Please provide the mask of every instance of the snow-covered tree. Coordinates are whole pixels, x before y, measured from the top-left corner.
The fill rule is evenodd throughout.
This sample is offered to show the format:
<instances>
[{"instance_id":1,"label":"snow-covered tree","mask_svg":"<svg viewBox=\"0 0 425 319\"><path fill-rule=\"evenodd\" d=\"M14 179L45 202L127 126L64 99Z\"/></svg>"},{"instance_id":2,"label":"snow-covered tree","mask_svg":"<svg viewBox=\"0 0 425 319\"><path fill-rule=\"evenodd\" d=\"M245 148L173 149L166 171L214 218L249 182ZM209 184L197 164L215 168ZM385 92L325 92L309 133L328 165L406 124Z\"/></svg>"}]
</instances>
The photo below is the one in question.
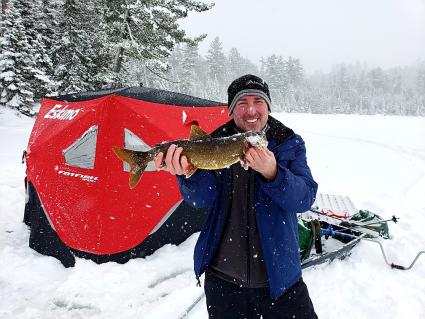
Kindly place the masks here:
<instances>
[{"instance_id":1,"label":"snow-covered tree","mask_svg":"<svg viewBox=\"0 0 425 319\"><path fill-rule=\"evenodd\" d=\"M209 95L213 99L217 100L221 100L225 97L226 93L225 91L227 87L226 84L228 81L227 70L227 66L228 66L226 57L223 51L222 44L218 36L211 43L206 57L206 61L208 69L208 73L209 81L207 90Z\"/></svg>"},{"instance_id":2,"label":"snow-covered tree","mask_svg":"<svg viewBox=\"0 0 425 319\"><path fill-rule=\"evenodd\" d=\"M287 60L285 62L285 71L287 80L289 85L293 87L297 87L301 85L304 79L304 70L300 60L289 56Z\"/></svg>"},{"instance_id":3,"label":"snow-covered tree","mask_svg":"<svg viewBox=\"0 0 425 319\"><path fill-rule=\"evenodd\" d=\"M417 63L416 82L416 90L419 95L425 96L425 61L421 61Z\"/></svg>"},{"instance_id":4,"label":"snow-covered tree","mask_svg":"<svg viewBox=\"0 0 425 319\"><path fill-rule=\"evenodd\" d=\"M56 49L59 42L59 37L58 33L59 29L59 22L62 18L60 14L60 10L63 2L62 0L41 0L41 9L37 13L37 23L34 27L38 35L46 53L41 60L46 72L53 82L54 68L52 60L52 57ZM49 93L55 90L57 83L51 82L49 89Z\"/></svg>"},{"instance_id":5,"label":"snow-covered tree","mask_svg":"<svg viewBox=\"0 0 425 319\"><path fill-rule=\"evenodd\" d=\"M371 86L374 90L384 91L386 89L387 81L387 77L384 71L381 67L378 67L371 69L368 74L368 76Z\"/></svg>"},{"instance_id":6,"label":"snow-covered tree","mask_svg":"<svg viewBox=\"0 0 425 319\"><path fill-rule=\"evenodd\" d=\"M58 93L68 93L95 89L101 87L108 75L107 72L110 62L107 50L104 47L104 34L100 28L102 17L99 12L101 9L101 1L97 0L84 1L80 0L65 0L61 9L61 14L62 18L59 24L58 38L58 42L53 53L53 59L55 66L55 78L58 83Z\"/></svg>"},{"instance_id":7,"label":"snow-covered tree","mask_svg":"<svg viewBox=\"0 0 425 319\"><path fill-rule=\"evenodd\" d=\"M182 76L180 80L181 82L181 92L186 94L195 95L195 87L198 80L196 74L196 68L197 60L199 59L198 48L197 44L187 44L183 50L182 71Z\"/></svg>"},{"instance_id":8,"label":"snow-covered tree","mask_svg":"<svg viewBox=\"0 0 425 319\"><path fill-rule=\"evenodd\" d=\"M227 71L230 82L231 81L243 75L248 74L258 74L258 67L254 64L248 59L243 57L236 48L231 48L228 54L228 69Z\"/></svg>"},{"instance_id":9,"label":"snow-covered tree","mask_svg":"<svg viewBox=\"0 0 425 319\"><path fill-rule=\"evenodd\" d=\"M289 56L287 60L284 62L284 66L282 80L285 84L283 88L284 103L284 108L287 110L294 110L297 112L307 112L310 108L310 106L306 105L304 100L304 96L301 92L304 79L304 70L300 60Z\"/></svg>"},{"instance_id":10,"label":"snow-covered tree","mask_svg":"<svg viewBox=\"0 0 425 319\"><path fill-rule=\"evenodd\" d=\"M34 12L39 9L37 1L19 0L13 0L8 3L8 7L1 22L0 55L0 103L7 106L14 108L27 115L33 115L32 109L34 93L45 88L48 83L47 77L43 69L41 61L45 55L43 51L43 46L37 34L34 30L34 25L36 21L34 18Z\"/></svg>"},{"instance_id":11,"label":"snow-covered tree","mask_svg":"<svg viewBox=\"0 0 425 319\"><path fill-rule=\"evenodd\" d=\"M231 48L228 55L228 63L229 67L227 71L231 79L235 79L238 77L243 75L244 61L238 50L235 48Z\"/></svg>"},{"instance_id":12,"label":"snow-covered tree","mask_svg":"<svg viewBox=\"0 0 425 319\"><path fill-rule=\"evenodd\" d=\"M287 75L285 71L285 62L282 56L274 54L262 60L262 64L261 68L263 73L261 75L268 83L275 110L282 110L284 107L284 97L287 92L288 88L288 82Z\"/></svg>"},{"instance_id":13,"label":"snow-covered tree","mask_svg":"<svg viewBox=\"0 0 425 319\"><path fill-rule=\"evenodd\" d=\"M196 43L205 37L202 35L196 39L191 39L186 36L185 32L178 24L178 20L185 18L190 11L201 12L210 9L213 5L208 5L199 1L191 0L105 0L106 8L106 18L108 22L108 33L110 42L114 52L113 71L119 75L123 64L127 59L132 57L142 61L151 73L162 72L166 71L169 66L165 63L164 65L164 59L170 55L175 45L179 43Z\"/></svg>"},{"instance_id":14,"label":"snow-covered tree","mask_svg":"<svg viewBox=\"0 0 425 319\"><path fill-rule=\"evenodd\" d=\"M1 11L0 16L4 15L6 12L8 1L9 0L1 0L2 4L2 7Z\"/></svg>"},{"instance_id":15,"label":"snow-covered tree","mask_svg":"<svg viewBox=\"0 0 425 319\"><path fill-rule=\"evenodd\" d=\"M206 57L208 68L209 77L212 79L216 79L221 83L226 77L227 66L227 62L226 57L223 51L222 43L219 38L220 37L215 37L211 44Z\"/></svg>"},{"instance_id":16,"label":"snow-covered tree","mask_svg":"<svg viewBox=\"0 0 425 319\"><path fill-rule=\"evenodd\" d=\"M285 63L283 57L274 54L264 59L264 65L262 68L264 71L264 77L266 78L269 85L270 89L283 94L286 92L288 84L288 80L285 68Z\"/></svg>"}]
</instances>

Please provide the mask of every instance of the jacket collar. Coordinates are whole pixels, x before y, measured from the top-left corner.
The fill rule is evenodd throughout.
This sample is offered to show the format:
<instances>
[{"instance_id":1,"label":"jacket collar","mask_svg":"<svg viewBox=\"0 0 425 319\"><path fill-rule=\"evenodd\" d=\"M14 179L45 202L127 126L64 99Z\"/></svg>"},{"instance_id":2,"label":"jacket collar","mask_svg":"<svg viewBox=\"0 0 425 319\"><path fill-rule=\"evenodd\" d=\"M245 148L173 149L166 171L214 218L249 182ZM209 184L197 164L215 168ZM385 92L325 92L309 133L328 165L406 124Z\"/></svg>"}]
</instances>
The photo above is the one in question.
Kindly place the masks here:
<instances>
[{"instance_id":1,"label":"jacket collar","mask_svg":"<svg viewBox=\"0 0 425 319\"><path fill-rule=\"evenodd\" d=\"M268 140L274 140L278 146L279 145L285 142L290 137L295 134L293 130L287 127L282 123L273 117L269 115L266 128L266 136ZM236 125L233 119L220 126L210 135L215 138L224 137L240 133L238 130Z\"/></svg>"}]
</instances>

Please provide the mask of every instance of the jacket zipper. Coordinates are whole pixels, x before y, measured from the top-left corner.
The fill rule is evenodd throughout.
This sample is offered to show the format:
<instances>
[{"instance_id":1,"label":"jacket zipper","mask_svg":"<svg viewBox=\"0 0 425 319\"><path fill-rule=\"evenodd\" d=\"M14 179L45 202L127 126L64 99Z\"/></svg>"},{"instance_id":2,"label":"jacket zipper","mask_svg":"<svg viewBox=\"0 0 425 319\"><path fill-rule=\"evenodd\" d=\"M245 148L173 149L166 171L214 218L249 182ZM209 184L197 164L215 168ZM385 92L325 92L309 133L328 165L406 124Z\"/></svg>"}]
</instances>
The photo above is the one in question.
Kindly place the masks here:
<instances>
[{"instance_id":1,"label":"jacket zipper","mask_svg":"<svg viewBox=\"0 0 425 319\"><path fill-rule=\"evenodd\" d=\"M247 228L247 287L251 286L250 285L250 242L249 229L247 226L246 230ZM249 223L247 220L247 225L248 227Z\"/></svg>"},{"instance_id":2,"label":"jacket zipper","mask_svg":"<svg viewBox=\"0 0 425 319\"><path fill-rule=\"evenodd\" d=\"M204 249L204 250L201 257L200 263L200 267L199 271L200 273L202 272L203 262L205 258L205 253L206 249ZM200 279L200 274L196 273L197 286L200 287L201 287ZM209 239L211 235L212 230L212 226L208 228L207 238ZM223 207L222 216L221 216L223 220L224 218L224 211L225 207ZM230 175L228 172L227 175L226 179L228 179ZM223 225L221 225L221 233L223 230ZM222 220L221 223L223 224L224 221ZM227 190L229 185L226 185L227 188ZM217 249L217 248L218 247L214 248ZM215 253L215 252L216 251L212 252ZM205 268L205 270L204 273L206 270ZM223 172L222 173L223 175Z\"/></svg>"},{"instance_id":3,"label":"jacket zipper","mask_svg":"<svg viewBox=\"0 0 425 319\"><path fill-rule=\"evenodd\" d=\"M249 173L248 185L247 194L247 205L246 218L246 222L247 250L247 287L250 287L251 275L250 270L251 272L250 265L251 252L250 248L251 246L250 239L250 226L251 228L250 221L251 208L252 204L251 195L252 180L253 172L250 168Z\"/></svg>"}]
</instances>

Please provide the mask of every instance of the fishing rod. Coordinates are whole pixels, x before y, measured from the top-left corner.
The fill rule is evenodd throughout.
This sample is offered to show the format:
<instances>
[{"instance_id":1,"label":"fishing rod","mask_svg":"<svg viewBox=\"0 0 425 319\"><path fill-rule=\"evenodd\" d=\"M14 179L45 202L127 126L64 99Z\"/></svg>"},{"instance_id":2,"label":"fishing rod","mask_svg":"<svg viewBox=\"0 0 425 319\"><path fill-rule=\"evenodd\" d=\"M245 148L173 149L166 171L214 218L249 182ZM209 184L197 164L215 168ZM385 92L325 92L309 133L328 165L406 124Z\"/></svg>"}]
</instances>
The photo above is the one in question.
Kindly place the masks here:
<instances>
[{"instance_id":1,"label":"fishing rod","mask_svg":"<svg viewBox=\"0 0 425 319\"><path fill-rule=\"evenodd\" d=\"M393 214L392 218L385 220L376 221L368 223L364 223L358 224L360 223L355 223L347 221L341 221L341 225L352 228L368 226L372 225L385 223L388 222L392 222L397 223L400 218L399 218L394 215Z\"/></svg>"},{"instance_id":2,"label":"fishing rod","mask_svg":"<svg viewBox=\"0 0 425 319\"><path fill-rule=\"evenodd\" d=\"M325 219L334 220L339 221L338 227L340 227L346 230L350 230L360 232L365 232L369 235L375 237L382 236L382 234L372 228L364 227L369 225L382 224L387 222L391 222L398 223L399 218L393 215L391 219L374 221L367 223L359 223L355 221L347 221L340 218L329 216L315 209L310 209L309 211L317 214Z\"/></svg>"}]
</instances>

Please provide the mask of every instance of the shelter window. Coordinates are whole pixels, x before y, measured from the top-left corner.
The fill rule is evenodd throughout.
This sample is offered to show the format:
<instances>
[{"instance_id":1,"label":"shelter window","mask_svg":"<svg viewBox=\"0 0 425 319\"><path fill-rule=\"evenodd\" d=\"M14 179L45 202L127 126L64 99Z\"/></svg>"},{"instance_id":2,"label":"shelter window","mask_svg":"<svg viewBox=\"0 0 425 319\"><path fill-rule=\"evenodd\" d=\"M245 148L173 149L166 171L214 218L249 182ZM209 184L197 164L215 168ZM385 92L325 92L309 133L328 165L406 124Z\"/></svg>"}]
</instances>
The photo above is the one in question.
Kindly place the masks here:
<instances>
[{"instance_id":1,"label":"shelter window","mask_svg":"<svg viewBox=\"0 0 425 319\"><path fill-rule=\"evenodd\" d=\"M63 151L65 159L65 163L70 166L89 169L94 169L94 164L95 158L97 137L98 131L98 126L96 125L91 127L79 138L76 141Z\"/></svg>"},{"instance_id":2,"label":"shelter window","mask_svg":"<svg viewBox=\"0 0 425 319\"><path fill-rule=\"evenodd\" d=\"M141 151L145 152L150 150L152 148L147 144L139 137L136 134L125 128L124 131L124 147L127 149L135 151ZM145 170L146 171L156 171L156 169L154 165L154 163L150 162L152 163L149 163ZM124 171L129 172L130 170L130 165L124 162Z\"/></svg>"}]
</instances>

